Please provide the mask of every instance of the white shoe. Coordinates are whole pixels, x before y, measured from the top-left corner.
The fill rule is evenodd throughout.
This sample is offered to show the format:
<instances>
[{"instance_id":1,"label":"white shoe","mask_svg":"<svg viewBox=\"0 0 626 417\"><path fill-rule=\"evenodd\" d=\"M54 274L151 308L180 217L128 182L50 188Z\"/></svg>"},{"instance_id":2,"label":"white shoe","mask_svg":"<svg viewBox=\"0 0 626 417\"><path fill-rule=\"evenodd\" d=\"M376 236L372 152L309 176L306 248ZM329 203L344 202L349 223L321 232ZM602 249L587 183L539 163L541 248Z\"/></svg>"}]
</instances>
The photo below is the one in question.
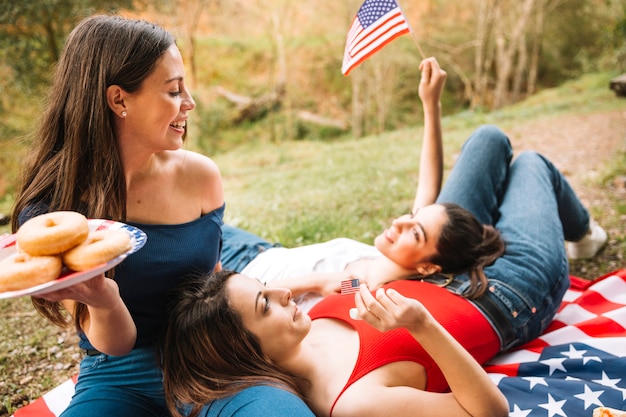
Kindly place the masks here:
<instances>
[{"instance_id":1,"label":"white shoe","mask_svg":"<svg viewBox=\"0 0 626 417\"><path fill-rule=\"evenodd\" d=\"M566 242L566 251L569 259L586 259L594 257L604 246L607 241L607 233L595 220L590 219L589 232L580 240L576 242Z\"/></svg>"}]
</instances>

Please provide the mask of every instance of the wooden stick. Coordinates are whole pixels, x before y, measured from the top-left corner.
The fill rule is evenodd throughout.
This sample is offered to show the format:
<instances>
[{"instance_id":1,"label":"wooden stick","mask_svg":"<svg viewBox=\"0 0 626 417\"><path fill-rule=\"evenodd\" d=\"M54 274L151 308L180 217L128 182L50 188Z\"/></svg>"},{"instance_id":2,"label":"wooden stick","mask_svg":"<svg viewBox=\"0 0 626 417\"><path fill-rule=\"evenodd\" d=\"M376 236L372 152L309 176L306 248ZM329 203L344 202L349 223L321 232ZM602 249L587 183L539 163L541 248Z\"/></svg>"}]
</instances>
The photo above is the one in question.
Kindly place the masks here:
<instances>
[{"instance_id":1,"label":"wooden stick","mask_svg":"<svg viewBox=\"0 0 626 417\"><path fill-rule=\"evenodd\" d=\"M395 0L397 5L401 12L407 25L409 28L409 32L413 41L417 48L420 54L422 59L426 59L426 56L422 50L419 43L417 39L417 35L414 31L406 16L406 15L403 10L399 0Z\"/></svg>"}]
</instances>

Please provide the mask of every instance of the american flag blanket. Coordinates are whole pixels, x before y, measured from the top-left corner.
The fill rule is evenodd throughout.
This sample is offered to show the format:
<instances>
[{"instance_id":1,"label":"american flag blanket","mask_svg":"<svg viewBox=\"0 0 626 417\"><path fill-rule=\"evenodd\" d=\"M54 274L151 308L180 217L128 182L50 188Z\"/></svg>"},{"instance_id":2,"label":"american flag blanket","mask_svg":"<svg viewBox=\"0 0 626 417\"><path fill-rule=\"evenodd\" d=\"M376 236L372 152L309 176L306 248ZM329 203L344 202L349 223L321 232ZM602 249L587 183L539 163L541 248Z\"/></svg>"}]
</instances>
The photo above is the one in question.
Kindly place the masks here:
<instances>
[{"instance_id":1,"label":"american flag blanket","mask_svg":"<svg viewBox=\"0 0 626 417\"><path fill-rule=\"evenodd\" d=\"M513 351L501 354L488 363L485 368L494 382L498 385L509 401L510 417L591 417L594 409L603 407L626 410L626 268L606 275L593 281L572 277L572 283L553 322L542 336ZM14 417L58 417L70 401L75 381L73 377L28 405L14 412Z\"/></svg>"}]
</instances>

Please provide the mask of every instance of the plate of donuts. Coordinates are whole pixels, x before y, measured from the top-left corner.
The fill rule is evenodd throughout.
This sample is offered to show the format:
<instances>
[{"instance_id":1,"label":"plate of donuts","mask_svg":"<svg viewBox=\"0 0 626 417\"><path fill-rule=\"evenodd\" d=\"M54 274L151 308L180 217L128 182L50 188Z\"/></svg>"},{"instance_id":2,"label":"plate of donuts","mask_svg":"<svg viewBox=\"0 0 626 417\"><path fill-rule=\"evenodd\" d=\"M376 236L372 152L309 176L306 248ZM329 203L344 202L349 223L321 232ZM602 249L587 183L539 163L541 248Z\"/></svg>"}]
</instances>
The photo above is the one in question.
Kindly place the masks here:
<instances>
[{"instance_id":1,"label":"plate of donuts","mask_svg":"<svg viewBox=\"0 0 626 417\"><path fill-rule=\"evenodd\" d=\"M83 282L111 269L123 261L126 257L142 248L148 238L142 230L124 223L109 220L95 219L87 219L77 212L61 211L37 216L24 223L16 233L0 238L0 299L28 296L32 296L58 290Z\"/></svg>"}]
</instances>

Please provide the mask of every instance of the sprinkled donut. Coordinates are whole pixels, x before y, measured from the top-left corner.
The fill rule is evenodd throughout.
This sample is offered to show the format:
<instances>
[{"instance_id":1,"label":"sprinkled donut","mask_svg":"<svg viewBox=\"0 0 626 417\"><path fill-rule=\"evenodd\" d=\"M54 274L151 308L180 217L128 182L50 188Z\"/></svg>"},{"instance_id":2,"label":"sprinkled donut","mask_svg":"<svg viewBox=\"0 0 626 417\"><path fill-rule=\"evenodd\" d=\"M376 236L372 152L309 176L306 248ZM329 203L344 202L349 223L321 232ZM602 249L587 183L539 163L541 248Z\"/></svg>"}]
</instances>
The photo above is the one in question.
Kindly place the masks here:
<instances>
[{"instance_id":1,"label":"sprinkled donut","mask_svg":"<svg viewBox=\"0 0 626 417\"><path fill-rule=\"evenodd\" d=\"M21 290L54 280L59 277L62 270L62 262L60 256L32 256L23 252L17 252L3 259L0 263L0 292Z\"/></svg>"},{"instance_id":2,"label":"sprinkled donut","mask_svg":"<svg viewBox=\"0 0 626 417\"><path fill-rule=\"evenodd\" d=\"M68 211L57 211L34 217L23 224L17 231L16 238L19 248L33 256L53 255L60 254L82 243L87 237L89 233L89 228L87 219L80 213Z\"/></svg>"},{"instance_id":3,"label":"sprinkled donut","mask_svg":"<svg viewBox=\"0 0 626 417\"><path fill-rule=\"evenodd\" d=\"M69 250L63 254L63 263L71 269L75 271L81 271L86 270L107 262L131 249L131 240L129 234L122 230L116 229L103 230L90 232L86 240L77 246Z\"/></svg>"}]
</instances>

